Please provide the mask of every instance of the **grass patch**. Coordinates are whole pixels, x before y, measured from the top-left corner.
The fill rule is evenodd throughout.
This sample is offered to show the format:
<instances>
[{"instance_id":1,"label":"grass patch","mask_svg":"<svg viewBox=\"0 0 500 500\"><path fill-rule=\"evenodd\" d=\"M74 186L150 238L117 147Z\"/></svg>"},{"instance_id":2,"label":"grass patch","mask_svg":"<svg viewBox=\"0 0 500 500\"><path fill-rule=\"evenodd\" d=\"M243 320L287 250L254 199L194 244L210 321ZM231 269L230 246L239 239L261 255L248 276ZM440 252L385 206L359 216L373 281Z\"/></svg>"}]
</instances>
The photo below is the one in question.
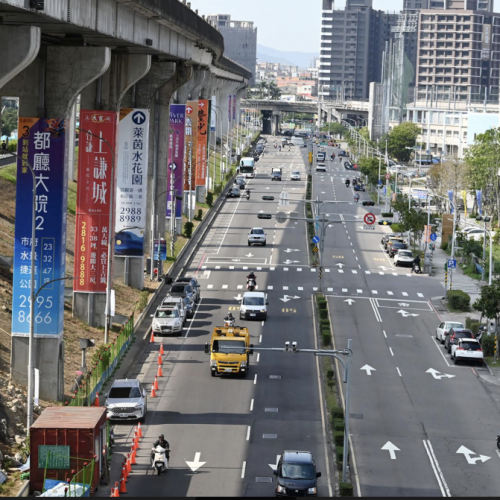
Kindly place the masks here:
<instances>
[{"instance_id":1,"label":"grass patch","mask_svg":"<svg viewBox=\"0 0 500 500\"><path fill-rule=\"evenodd\" d=\"M499 360L495 362L495 360L493 356L491 357L485 357L484 360L488 365L489 367L494 368L500 368L500 357Z\"/></svg>"},{"instance_id":2,"label":"grass patch","mask_svg":"<svg viewBox=\"0 0 500 500\"><path fill-rule=\"evenodd\" d=\"M8 165L0 169L0 177L6 180L15 184L16 184L17 180L17 166L15 162L14 164Z\"/></svg>"}]
</instances>

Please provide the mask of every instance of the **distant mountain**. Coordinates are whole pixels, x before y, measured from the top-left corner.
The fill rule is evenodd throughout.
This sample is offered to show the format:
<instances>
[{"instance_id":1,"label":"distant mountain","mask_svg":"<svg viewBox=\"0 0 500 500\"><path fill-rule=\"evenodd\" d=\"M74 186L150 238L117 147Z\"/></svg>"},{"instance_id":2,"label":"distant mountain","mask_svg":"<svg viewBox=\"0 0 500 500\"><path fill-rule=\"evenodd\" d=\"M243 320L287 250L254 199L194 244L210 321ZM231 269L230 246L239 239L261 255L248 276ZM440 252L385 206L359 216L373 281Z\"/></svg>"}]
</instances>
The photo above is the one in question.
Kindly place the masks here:
<instances>
[{"instance_id":1,"label":"distant mountain","mask_svg":"<svg viewBox=\"0 0 500 500\"><path fill-rule=\"evenodd\" d=\"M287 51L282 51L278 50L258 44L257 49L257 54L258 62L282 63L282 64L299 66L299 68L306 68L310 66L310 61L315 57L319 57L319 53L310 53Z\"/></svg>"}]
</instances>

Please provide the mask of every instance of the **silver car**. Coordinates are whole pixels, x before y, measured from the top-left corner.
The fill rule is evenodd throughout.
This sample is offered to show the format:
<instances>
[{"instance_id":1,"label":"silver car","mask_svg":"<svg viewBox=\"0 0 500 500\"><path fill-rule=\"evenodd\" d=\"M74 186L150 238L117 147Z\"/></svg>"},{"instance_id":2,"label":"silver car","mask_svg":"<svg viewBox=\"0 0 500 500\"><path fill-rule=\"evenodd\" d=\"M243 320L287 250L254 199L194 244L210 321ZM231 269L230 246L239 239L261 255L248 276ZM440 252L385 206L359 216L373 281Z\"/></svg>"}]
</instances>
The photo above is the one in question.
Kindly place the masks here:
<instances>
[{"instance_id":1,"label":"silver car","mask_svg":"<svg viewBox=\"0 0 500 500\"><path fill-rule=\"evenodd\" d=\"M157 309L154 315L150 315L153 317L152 326L152 330L155 335L182 333L183 321L177 306L162 306Z\"/></svg>"},{"instance_id":2,"label":"silver car","mask_svg":"<svg viewBox=\"0 0 500 500\"><path fill-rule=\"evenodd\" d=\"M119 379L114 381L109 392L106 395L105 405L107 409L107 418L112 419L127 420L138 419L143 423L147 412L147 399L146 392L141 383L136 379Z\"/></svg>"},{"instance_id":3,"label":"silver car","mask_svg":"<svg viewBox=\"0 0 500 500\"><path fill-rule=\"evenodd\" d=\"M177 307L179 311L183 324L185 324L188 315L187 310L185 306L184 298L180 297L176 297L166 296L163 300L160 307Z\"/></svg>"}]
</instances>

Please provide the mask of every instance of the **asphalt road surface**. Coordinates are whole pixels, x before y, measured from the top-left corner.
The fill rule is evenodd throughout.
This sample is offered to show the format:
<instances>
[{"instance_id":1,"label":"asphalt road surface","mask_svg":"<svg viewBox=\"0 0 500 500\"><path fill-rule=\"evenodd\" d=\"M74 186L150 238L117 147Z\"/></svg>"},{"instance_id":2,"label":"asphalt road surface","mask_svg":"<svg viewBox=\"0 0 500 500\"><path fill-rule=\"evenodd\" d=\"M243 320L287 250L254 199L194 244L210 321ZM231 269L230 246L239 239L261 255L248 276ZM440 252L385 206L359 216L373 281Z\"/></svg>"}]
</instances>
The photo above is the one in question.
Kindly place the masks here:
<instances>
[{"instance_id":1,"label":"asphalt road surface","mask_svg":"<svg viewBox=\"0 0 500 500\"><path fill-rule=\"evenodd\" d=\"M255 352L251 359L249 375L245 379L228 376L210 377L209 356L204 353L204 345L209 341L214 327L223 325L223 318L231 309L240 325L248 327L255 347L284 347L285 341L297 341L302 348L315 348L311 296L318 288L318 274L309 266L305 222L289 221L283 224L256 218L259 213L277 213L280 194L285 190L289 193L289 205L280 210L303 212L303 204L297 201L305 199L307 149L294 146L290 151L275 151L270 138L263 157L258 161L256 178L250 180L251 198L227 199L213 226L193 259L187 274L196 276L202 287L202 299L195 316L180 337L156 338L156 344L147 346L133 373L149 388L156 374L159 345L162 339L165 351L163 372L156 398L148 398L148 410L136 466L127 484L129 496L273 496L275 489L273 471L278 456L285 450L306 450L312 452L322 477L318 481L319 496L332 496L333 464L326 451L325 418L321 401L317 359L312 355L277 352ZM239 321L238 297L245 292L246 276L251 269L257 273L258 289L268 293L268 321ZM149 460L151 446L161 432L170 443L171 456L169 472L159 477L153 476ZM130 451L134 425L122 423L116 427L117 444L112 476L116 481L121 462L120 454ZM247 234L252 227L263 227L268 235L266 247L247 246ZM272 167L283 167L283 180L274 182L270 175ZM295 170L302 172L301 181L290 181L290 173ZM265 196L275 196L276 201L266 202L261 199ZM105 488L99 494L104 495L110 491Z\"/></svg>"}]
</instances>

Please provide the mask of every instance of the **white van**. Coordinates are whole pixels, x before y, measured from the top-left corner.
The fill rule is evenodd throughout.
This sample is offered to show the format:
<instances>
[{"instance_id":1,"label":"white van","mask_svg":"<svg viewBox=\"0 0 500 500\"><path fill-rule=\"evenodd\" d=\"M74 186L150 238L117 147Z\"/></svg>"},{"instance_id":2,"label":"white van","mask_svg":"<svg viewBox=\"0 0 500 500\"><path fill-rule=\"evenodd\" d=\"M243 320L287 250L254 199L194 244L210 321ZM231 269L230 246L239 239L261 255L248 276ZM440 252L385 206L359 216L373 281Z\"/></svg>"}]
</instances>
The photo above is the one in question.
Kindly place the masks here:
<instances>
[{"instance_id":1,"label":"white van","mask_svg":"<svg viewBox=\"0 0 500 500\"><path fill-rule=\"evenodd\" d=\"M304 138L302 137L293 136L292 138L291 136L291 141L293 145L299 146L303 146L304 144Z\"/></svg>"},{"instance_id":2,"label":"white van","mask_svg":"<svg viewBox=\"0 0 500 500\"><path fill-rule=\"evenodd\" d=\"M267 295L263 292L253 292L245 292L243 296L241 301L240 312L240 320L247 319L258 319L267 320Z\"/></svg>"},{"instance_id":3,"label":"white van","mask_svg":"<svg viewBox=\"0 0 500 500\"><path fill-rule=\"evenodd\" d=\"M254 158L246 157L241 159L238 170L241 175L245 175L247 179L248 178L255 178L255 162Z\"/></svg>"}]
</instances>

